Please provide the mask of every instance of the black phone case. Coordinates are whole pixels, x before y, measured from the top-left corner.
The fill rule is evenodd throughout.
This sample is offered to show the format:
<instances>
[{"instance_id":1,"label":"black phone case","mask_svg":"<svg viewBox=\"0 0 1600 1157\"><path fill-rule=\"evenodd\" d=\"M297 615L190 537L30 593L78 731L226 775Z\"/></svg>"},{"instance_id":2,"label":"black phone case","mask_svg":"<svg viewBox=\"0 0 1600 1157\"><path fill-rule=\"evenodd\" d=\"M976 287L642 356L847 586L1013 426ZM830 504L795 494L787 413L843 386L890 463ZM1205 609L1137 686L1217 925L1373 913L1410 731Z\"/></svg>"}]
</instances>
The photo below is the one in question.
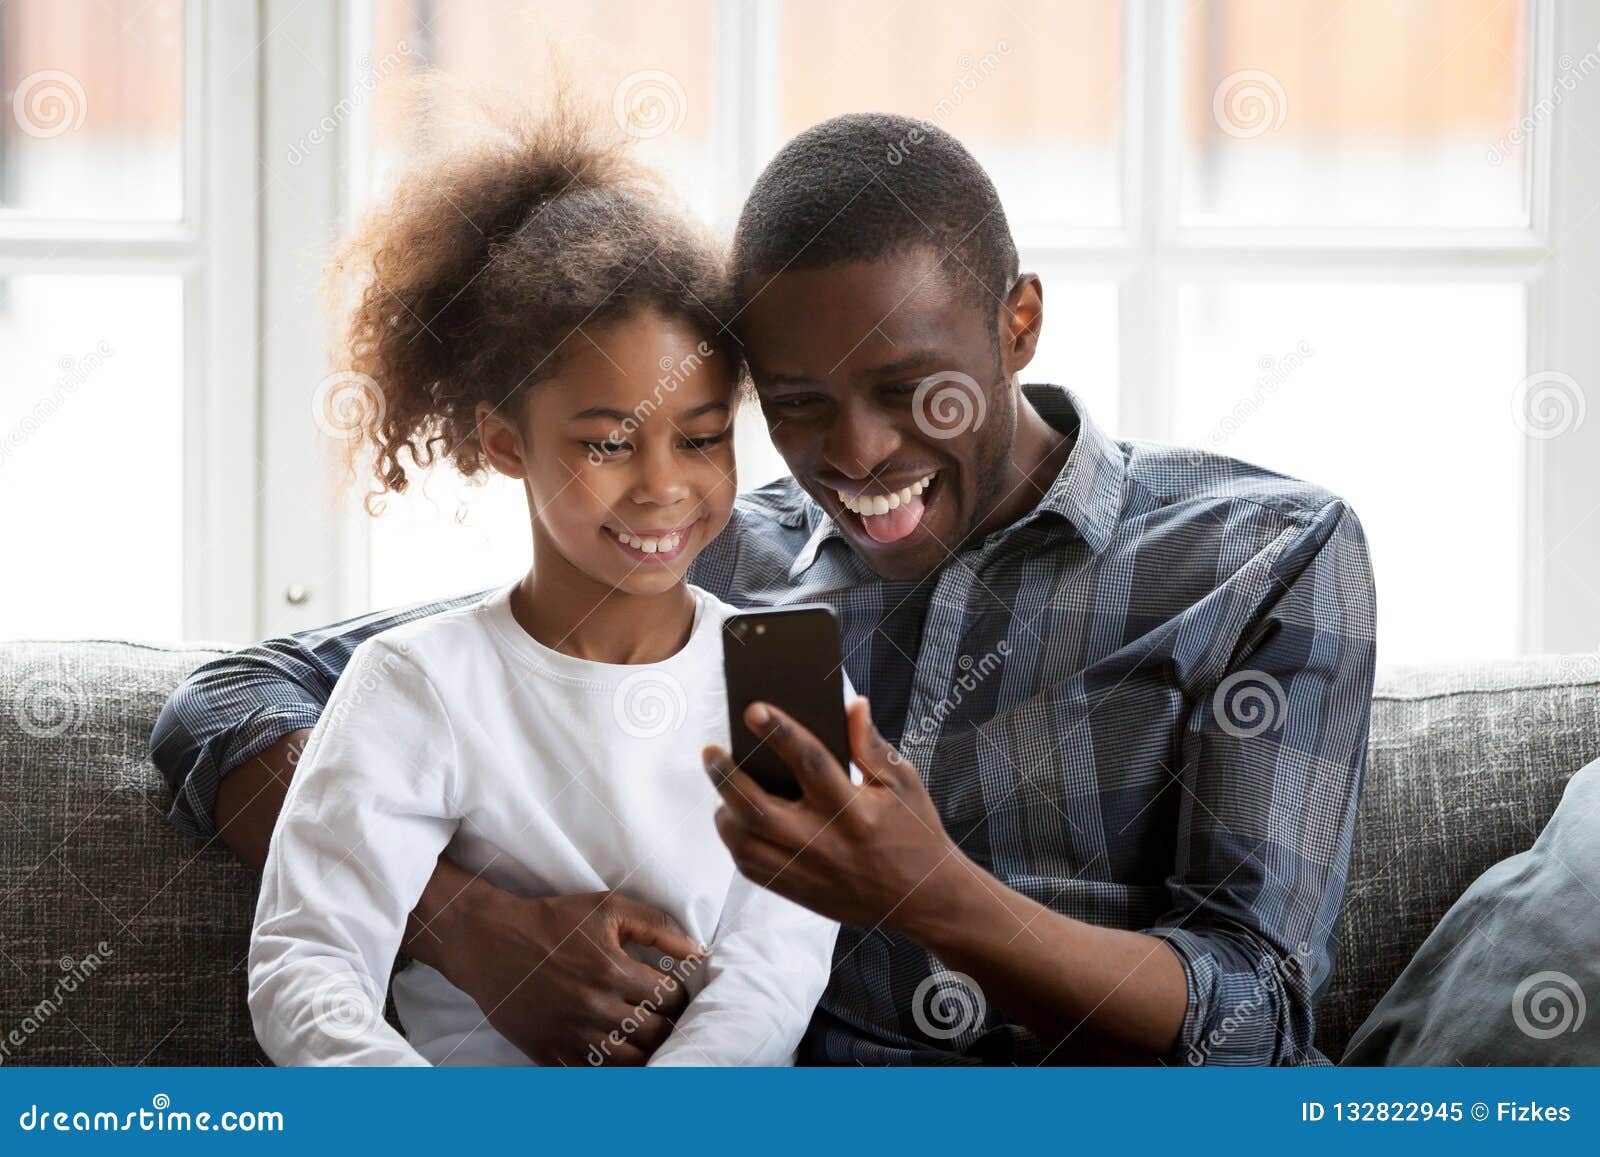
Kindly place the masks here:
<instances>
[{"instance_id":1,"label":"black phone case","mask_svg":"<svg viewBox=\"0 0 1600 1157\"><path fill-rule=\"evenodd\" d=\"M844 710L838 629L832 608L822 604L801 604L795 606L734 614L723 623L723 646L733 758L738 765L769 793L793 800L802 794L787 765L746 727L742 715L750 702L760 699L780 707L807 728L830 750L842 769L848 769L850 760Z\"/></svg>"}]
</instances>

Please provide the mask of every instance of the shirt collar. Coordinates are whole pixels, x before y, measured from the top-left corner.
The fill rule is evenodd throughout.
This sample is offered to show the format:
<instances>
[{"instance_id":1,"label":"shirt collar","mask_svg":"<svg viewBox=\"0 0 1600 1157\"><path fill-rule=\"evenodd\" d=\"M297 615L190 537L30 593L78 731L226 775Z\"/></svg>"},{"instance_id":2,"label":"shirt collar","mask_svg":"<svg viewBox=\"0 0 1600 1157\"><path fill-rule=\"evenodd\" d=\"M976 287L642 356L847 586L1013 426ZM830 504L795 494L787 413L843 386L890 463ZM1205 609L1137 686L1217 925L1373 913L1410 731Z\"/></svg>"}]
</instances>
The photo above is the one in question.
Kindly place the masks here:
<instances>
[{"instance_id":1,"label":"shirt collar","mask_svg":"<svg viewBox=\"0 0 1600 1157\"><path fill-rule=\"evenodd\" d=\"M1041 384L1022 385L1025 396L1052 427L1077 438L1067 461L1038 505L1020 520L990 536L996 538L1049 514L1068 520L1096 555L1106 548L1114 534L1122 510L1126 463L1121 447L1092 421L1081 399L1063 387ZM814 562L823 544L834 538L849 542L833 517L807 497L804 503L813 531L791 565L789 576L793 581Z\"/></svg>"}]
</instances>

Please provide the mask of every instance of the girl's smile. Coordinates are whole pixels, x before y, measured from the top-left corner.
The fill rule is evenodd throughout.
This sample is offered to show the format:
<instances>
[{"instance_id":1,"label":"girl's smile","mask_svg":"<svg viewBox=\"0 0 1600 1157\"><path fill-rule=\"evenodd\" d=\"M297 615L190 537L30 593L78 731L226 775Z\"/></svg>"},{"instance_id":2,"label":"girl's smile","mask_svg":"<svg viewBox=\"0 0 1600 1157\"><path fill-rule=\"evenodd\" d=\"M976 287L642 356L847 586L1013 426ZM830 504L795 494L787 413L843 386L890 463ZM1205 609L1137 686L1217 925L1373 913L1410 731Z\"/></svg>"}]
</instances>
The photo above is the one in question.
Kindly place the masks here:
<instances>
[{"instance_id":1,"label":"girl's smile","mask_svg":"<svg viewBox=\"0 0 1600 1157\"><path fill-rule=\"evenodd\" d=\"M602 532L631 559L640 564L660 564L674 561L689 545L694 530L702 520L704 516L664 531L621 531L608 526L602 526Z\"/></svg>"}]
</instances>

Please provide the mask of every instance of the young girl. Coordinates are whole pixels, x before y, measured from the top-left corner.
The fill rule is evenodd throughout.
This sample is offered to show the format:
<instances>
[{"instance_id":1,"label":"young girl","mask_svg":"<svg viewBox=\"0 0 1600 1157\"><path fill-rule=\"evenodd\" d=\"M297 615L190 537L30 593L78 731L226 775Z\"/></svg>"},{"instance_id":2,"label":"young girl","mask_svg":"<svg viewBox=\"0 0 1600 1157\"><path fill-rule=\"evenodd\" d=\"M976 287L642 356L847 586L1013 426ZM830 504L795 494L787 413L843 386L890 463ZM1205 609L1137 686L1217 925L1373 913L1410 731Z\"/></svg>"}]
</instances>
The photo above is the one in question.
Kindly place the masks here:
<instances>
[{"instance_id":1,"label":"young girl","mask_svg":"<svg viewBox=\"0 0 1600 1157\"><path fill-rule=\"evenodd\" d=\"M618 891L670 914L708 951L678 969L693 997L651 1063L770 1064L789 1062L827 979L837 926L740 877L713 826L716 797L701 764L705 743L729 744L719 625L732 608L684 581L687 565L727 523L735 493L732 429L741 361L718 317L728 299L719 253L670 211L644 174L577 116L557 110L543 125L510 127L494 142L455 151L402 180L400 190L348 245L338 269L360 289L348 335L349 367L375 391L363 436L375 452L380 491L404 491L411 470L443 456L470 477L490 467L523 482L533 544L531 570L475 605L385 631L358 648L302 756L270 843L249 956L249 1003L260 1044L277 1064L529 1064L491 1025L471 998L417 961L394 976L393 998L405 1035L384 1021L385 994L407 919L442 852L503 888L535 897ZM638 957L669 972L675 963L641 947Z\"/></svg>"}]
</instances>

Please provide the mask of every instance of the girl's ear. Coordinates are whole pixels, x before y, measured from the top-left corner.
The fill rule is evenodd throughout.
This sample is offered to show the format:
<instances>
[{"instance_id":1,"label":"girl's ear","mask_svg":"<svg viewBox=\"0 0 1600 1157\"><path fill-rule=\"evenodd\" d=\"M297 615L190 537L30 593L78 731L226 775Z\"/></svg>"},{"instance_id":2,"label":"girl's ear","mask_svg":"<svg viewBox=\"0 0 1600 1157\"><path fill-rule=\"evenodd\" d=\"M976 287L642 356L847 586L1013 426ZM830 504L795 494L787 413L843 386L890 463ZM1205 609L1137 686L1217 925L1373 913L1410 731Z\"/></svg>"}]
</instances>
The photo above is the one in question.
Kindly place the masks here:
<instances>
[{"instance_id":1,"label":"girl's ear","mask_svg":"<svg viewBox=\"0 0 1600 1157\"><path fill-rule=\"evenodd\" d=\"M488 402L478 402L475 411L479 439L487 459L494 469L510 478L526 479L527 471L521 434L514 420L514 412L502 407L496 407Z\"/></svg>"}]
</instances>

